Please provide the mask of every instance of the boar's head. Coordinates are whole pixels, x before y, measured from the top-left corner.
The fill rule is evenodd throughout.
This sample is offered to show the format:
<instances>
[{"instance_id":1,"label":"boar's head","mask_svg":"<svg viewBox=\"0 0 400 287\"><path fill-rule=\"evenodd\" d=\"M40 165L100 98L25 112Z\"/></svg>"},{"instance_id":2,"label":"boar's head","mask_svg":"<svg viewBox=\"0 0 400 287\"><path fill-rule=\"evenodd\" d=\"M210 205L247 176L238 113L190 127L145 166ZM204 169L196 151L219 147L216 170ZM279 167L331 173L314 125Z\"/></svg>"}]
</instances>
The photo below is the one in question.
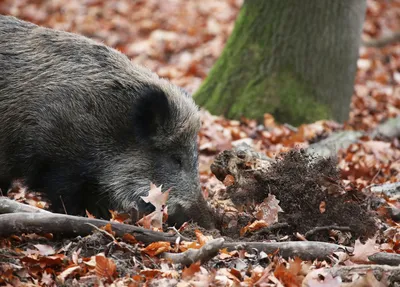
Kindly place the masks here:
<instances>
[{"instance_id":1,"label":"boar's head","mask_svg":"<svg viewBox=\"0 0 400 287\"><path fill-rule=\"evenodd\" d=\"M133 90L136 95L129 118L133 124L133 134L135 144L127 148L126 152L118 156L111 157L103 178L103 184L108 186L109 193L112 197L111 202L116 204L120 209L127 210L135 208L149 213L153 209L152 205L143 201L140 197L148 194L150 182L163 187L163 191L171 189L167 204L170 224L180 225L185 222L192 219L204 227L209 228L214 227L214 221L209 208L202 194L199 182L198 164L197 136L200 126L200 119L197 107L189 94L166 81L158 79L156 85L150 84L141 86Z\"/></svg>"}]
</instances>

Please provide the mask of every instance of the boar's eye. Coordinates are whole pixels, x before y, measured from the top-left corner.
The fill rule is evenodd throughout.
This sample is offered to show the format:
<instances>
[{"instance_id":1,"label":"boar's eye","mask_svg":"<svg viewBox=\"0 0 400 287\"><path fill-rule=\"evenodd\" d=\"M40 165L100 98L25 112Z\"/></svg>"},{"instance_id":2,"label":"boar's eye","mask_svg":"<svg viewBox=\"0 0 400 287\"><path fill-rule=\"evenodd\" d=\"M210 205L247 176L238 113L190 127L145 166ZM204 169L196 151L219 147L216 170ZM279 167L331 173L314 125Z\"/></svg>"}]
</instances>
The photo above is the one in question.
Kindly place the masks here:
<instances>
[{"instance_id":1,"label":"boar's eye","mask_svg":"<svg viewBox=\"0 0 400 287\"><path fill-rule=\"evenodd\" d=\"M182 159L178 156L174 155L173 157L172 155L172 158L174 162L178 167L179 165L179 168L182 168Z\"/></svg>"}]
</instances>

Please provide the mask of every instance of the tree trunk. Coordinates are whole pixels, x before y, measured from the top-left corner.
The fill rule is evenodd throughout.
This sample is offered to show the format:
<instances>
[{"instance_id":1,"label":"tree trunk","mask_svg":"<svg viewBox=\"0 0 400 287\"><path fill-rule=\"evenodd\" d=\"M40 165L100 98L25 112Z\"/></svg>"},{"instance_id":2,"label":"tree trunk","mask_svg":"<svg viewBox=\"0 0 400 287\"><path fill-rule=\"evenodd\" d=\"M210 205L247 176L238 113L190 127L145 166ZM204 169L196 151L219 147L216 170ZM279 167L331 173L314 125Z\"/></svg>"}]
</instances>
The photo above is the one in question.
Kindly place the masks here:
<instances>
[{"instance_id":1,"label":"tree trunk","mask_svg":"<svg viewBox=\"0 0 400 287\"><path fill-rule=\"evenodd\" d=\"M366 7L366 0L246 0L236 20L235 27L222 54L195 96L197 103L215 114L222 114L230 118L245 116L249 118L262 119L264 113L272 113L279 122L286 122L296 125L321 119L333 119L341 122L347 119L354 81L360 40Z\"/></svg>"}]
</instances>

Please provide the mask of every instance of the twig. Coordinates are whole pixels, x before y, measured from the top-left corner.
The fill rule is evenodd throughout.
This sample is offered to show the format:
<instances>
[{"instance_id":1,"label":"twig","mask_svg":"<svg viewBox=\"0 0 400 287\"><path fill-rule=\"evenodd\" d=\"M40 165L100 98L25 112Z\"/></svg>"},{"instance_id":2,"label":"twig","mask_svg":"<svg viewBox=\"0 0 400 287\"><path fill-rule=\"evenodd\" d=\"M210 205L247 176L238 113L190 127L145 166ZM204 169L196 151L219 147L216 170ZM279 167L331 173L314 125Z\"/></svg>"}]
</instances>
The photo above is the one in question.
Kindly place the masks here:
<instances>
[{"instance_id":1,"label":"twig","mask_svg":"<svg viewBox=\"0 0 400 287\"><path fill-rule=\"evenodd\" d=\"M380 166L378 170L376 173L373 178L372 177L371 183L373 183L381 171L382 169Z\"/></svg>"},{"instance_id":2,"label":"twig","mask_svg":"<svg viewBox=\"0 0 400 287\"><path fill-rule=\"evenodd\" d=\"M61 195L60 196L60 200L62 204L63 208L65 214L69 214L68 213L65 206L64 202Z\"/></svg>"},{"instance_id":3,"label":"twig","mask_svg":"<svg viewBox=\"0 0 400 287\"><path fill-rule=\"evenodd\" d=\"M329 226L319 226L314 228L310 230L305 233L305 238L309 239L311 237L315 234L321 231L328 231L333 229L343 231L351 231L351 228L348 226L341 226L331 225Z\"/></svg>"},{"instance_id":4,"label":"twig","mask_svg":"<svg viewBox=\"0 0 400 287\"><path fill-rule=\"evenodd\" d=\"M191 241L191 239L184 236L175 228L175 226L171 227L168 227L168 229L172 230L180 237L181 237L182 240L187 241Z\"/></svg>"},{"instance_id":5,"label":"twig","mask_svg":"<svg viewBox=\"0 0 400 287\"><path fill-rule=\"evenodd\" d=\"M104 234L108 237L109 237L116 243L118 243L114 236L105 230L101 229L94 225L90 223L85 223L90 226L91 226L98 231Z\"/></svg>"},{"instance_id":6,"label":"twig","mask_svg":"<svg viewBox=\"0 0 400 287\"><path fill-rule=\"evenodd\" d=\"M150 261L152 262L153 266L156 266L152 268L156 269L161 269L160 265L159 264L155 262L153 258L147 254L145 254L146 258Z\"/></svg>"},{"instance_id":7,"label":"twig","mask_svg":"<svg viewBox=\"0 0 400 287\"><path fill-rule=\"evenodd\" d=\"M190 249L182 253L164 253L163 256L164 258L169 259L174 263L179 263L186 266L199 261L202 263L204 263L208 261L218 254L219 251L222 247L224 242L224 238L218 238L209 241L203 246L199 249Z\"/></svg>"}]
</instances>

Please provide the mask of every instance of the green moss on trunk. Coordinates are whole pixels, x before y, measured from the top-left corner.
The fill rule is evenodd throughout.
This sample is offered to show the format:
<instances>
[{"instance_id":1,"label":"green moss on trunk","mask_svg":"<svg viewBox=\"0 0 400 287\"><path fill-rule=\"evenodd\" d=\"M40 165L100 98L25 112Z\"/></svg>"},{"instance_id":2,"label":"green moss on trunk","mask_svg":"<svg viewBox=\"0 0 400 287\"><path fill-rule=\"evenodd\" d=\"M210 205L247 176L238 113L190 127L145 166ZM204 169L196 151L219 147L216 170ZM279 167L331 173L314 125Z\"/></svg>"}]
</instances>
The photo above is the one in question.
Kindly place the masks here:
<instances>
[{"instance_id":1,"label":"green moss on trunk","mask_svg":"<svg viewBox=\"0 0 400 287\"><path fill-rule=\"evenodd\" d=\"M265 113L272 113L278 121L290 123L296 125L321 119L334 119L342 122L347 118L358 54L358 37L361 33L365 4L360 0L335 1L260 0L245 1L236 21L235 27L222 54L210 72L207 78L194 97L197 103L215 114L222 114L230 118L238 118L243 115L250 118L261 119Z\"/></svg>"}]
</instances>

